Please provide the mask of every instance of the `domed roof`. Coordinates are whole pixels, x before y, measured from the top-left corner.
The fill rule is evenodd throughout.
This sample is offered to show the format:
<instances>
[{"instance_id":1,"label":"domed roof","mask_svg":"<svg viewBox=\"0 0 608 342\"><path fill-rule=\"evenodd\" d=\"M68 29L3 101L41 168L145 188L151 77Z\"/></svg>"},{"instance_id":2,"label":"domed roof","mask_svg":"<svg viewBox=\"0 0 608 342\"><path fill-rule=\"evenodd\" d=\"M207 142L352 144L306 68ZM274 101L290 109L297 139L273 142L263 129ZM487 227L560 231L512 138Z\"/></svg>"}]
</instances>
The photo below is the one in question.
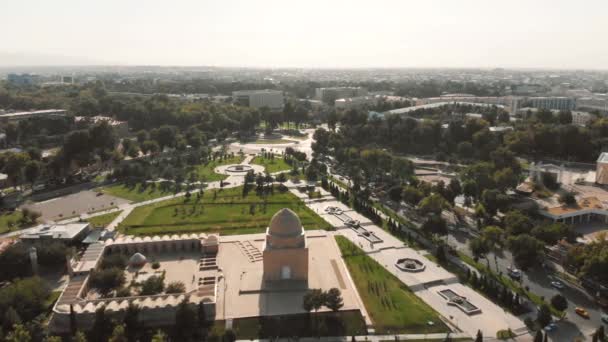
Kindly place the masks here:
<instances>
[{"instance_id":1,"label":"domed roof","mask_svg":"<svg viewBox=\"0 0 608 342\"><path fill-rule=\"evenodd\" d=\"M142 265L146 263L147 262L147 258L142 254L140 253L136 253L132 255L132 256L129 260L129 264L132 265Z\"/></svg>"},{"instance_id":2,"label":"domed roof","mask_svg":"<svg viewBox=\"0 0 608 342\"><path fill-rule=\"evenodd\" d=\"M271 220L269 226L269 234L274 236L283 237L293 237L301 235L303 231L303 227L299 218L291 209L283 208L274 215Z\"/></svg>"}]
</instances>

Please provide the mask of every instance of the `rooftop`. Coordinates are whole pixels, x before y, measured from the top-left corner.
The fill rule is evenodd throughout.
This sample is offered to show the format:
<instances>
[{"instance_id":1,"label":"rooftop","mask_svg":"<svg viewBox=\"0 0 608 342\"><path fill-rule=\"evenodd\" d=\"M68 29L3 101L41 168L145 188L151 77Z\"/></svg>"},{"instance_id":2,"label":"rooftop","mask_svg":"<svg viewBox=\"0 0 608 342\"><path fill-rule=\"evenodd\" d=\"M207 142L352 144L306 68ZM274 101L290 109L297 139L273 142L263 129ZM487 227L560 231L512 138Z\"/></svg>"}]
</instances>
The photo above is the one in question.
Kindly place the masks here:
<instances>
[{"instance_id":1,"label":"rooftop","mask_svg":"<svg viewBox=\"0 0 608 342\"><path fill-rule=\"evenodd\" d=\"M70 239L76 238L75 237L89 226L89 222L84 222L82 223L79 222L75 223L62 224L46 225L41 225L36 227L30 232L21 236L22 239L38 239L42 238L65 239L63 240Z\"/></svg>"},{"instance_id":2,"label":"rooftop","mask_svg":"<svg viewBox=\"0 0 608 342\"><path fill-rule=\"evenodd\" d=\"M556 207L548 208L547 210L550 214L555 215L562 215L584 210L598 209L602 209L604 208L601 201L596 197L589 197L580 199L576 206L566 206L564 205Z\"/></svg>"}]
</instances>

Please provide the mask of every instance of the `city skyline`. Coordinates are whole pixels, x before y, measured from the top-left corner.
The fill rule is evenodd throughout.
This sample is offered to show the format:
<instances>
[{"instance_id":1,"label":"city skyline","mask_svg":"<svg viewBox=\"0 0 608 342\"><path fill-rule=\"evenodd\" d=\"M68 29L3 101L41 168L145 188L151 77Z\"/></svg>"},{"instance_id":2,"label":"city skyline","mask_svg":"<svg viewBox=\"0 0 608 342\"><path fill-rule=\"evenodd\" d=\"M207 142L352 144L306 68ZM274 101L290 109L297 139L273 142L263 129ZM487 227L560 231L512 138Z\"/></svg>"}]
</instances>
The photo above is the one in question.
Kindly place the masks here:
<instances>
[{"instance_id":1,"label":"city skyline","mask_svg":"<svg viewBox=\"0 0 608 342\"><path fill-rule=\"evenodd\" d=\"M0 66L49 65L138 65L187 66L339 68L507 68L574 69L608 69L608 47L599 43L608 31L601 15L608 9L608 4L600 1L588 1L582 6L566 1L511 2L507 8L496 1L473 0L456 3L436 0L423 3L383 0L374 2L310 1L305 4L288 4L275 1L246 2L238 0L216 3L183 0L170 7L159 1L123 3L115 0L91 5L72 0L62 0L51 3L29 0L6 5L0 17L0 29L8 33L0 50Z\"/></svg>"}]
</instances>

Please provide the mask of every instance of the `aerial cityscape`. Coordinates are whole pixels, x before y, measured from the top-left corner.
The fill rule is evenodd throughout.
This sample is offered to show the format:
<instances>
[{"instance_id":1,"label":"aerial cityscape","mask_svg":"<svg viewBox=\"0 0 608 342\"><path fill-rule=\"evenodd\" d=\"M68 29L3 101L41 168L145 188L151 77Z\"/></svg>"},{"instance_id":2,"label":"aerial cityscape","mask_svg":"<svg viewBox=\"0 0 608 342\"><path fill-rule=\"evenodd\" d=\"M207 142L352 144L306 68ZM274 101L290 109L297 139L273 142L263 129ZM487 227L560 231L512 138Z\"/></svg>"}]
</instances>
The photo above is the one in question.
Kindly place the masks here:
<instances>
[{"instance_id":1,"label":"aerial cityscape","mask_svg":"<svg viewBox=\"0 0 608 342\"><path fill-rule=\"evenodd\" d=\"M0 20L4 43L0 47L0 341L20 342L307 341L608 341L608 145L608 45L601 43L608 36L607 3L594 0L582 3L543 0L502 4L497 1L341 1L293 3L270 0L99 2L25 0L4 5Z\"/></svg>"}]
</instances>

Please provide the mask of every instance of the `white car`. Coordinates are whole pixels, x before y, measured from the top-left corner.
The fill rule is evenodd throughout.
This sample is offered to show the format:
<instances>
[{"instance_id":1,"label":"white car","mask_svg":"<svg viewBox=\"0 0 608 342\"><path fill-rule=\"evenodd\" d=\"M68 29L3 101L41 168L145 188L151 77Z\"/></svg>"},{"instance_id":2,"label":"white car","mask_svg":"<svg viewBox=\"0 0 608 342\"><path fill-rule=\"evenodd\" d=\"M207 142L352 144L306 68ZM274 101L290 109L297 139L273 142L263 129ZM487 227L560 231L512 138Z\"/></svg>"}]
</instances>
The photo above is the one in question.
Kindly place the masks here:
<instances>
[{"instance_id":1,"label":"white car","mask_svg":"<svg viewBox=\"0 0 608 342\"><path fill-rule=\"evenodd\" d=\"M564 284L562 282L558 281L552 281L551 284L551 286L557 289L561 289L560 290L564 288Z\"/></svg>"}]
</instances>

